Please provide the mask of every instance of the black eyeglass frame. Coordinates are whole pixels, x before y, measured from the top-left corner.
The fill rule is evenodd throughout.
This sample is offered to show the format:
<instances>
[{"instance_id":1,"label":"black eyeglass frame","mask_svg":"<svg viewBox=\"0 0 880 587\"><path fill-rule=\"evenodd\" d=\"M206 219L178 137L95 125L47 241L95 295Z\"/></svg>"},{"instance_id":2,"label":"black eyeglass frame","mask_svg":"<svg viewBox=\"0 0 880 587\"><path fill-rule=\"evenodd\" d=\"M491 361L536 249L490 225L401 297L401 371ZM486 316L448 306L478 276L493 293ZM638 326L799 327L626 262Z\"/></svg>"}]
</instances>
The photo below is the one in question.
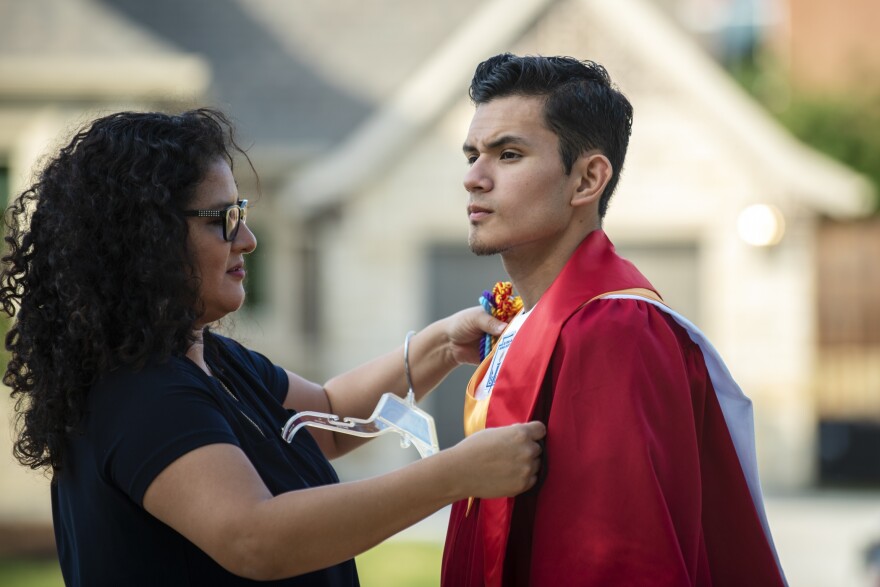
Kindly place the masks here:
<instances>
[{"instance_id":1,"label":"black eyeglass frame","mask_svg":"<svg viewBox=\"0 0 880 587\"><path fill-rule=\"evenodd\" d=\"M183 215L189 217L197 217L224 218L223 229L223 237L224 241L230 242L235 239L242 223L246 223L248 202L248 199L241 199L236 203L219 210L187 210L183 211ZM230 214L233 209L239 209L239 214L234 226L230 229Z\"/></svg>"}]
</instances>

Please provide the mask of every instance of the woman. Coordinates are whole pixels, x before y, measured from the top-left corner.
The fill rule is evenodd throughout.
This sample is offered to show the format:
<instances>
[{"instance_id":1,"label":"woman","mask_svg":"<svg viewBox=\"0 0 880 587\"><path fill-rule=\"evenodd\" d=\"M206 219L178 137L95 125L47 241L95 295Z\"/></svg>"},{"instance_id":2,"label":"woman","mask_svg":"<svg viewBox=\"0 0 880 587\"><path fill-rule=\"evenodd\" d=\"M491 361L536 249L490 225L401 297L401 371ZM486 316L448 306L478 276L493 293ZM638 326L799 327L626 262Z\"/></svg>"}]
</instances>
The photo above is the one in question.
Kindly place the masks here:
<instances>
[{"instance_id":1,"label":"woman","mask_svg":"<svg viewBox=\"0 0 880 587\"><path fill-rule=\"evenodd\" d=\"M406 387L401 348L318 386L271 363L267 358L209 330L210 325L240 307L244 300L245 256L257 246L232 174L233 153L243 153L234 142L231 125L220 112L204 109L173 116L157 113L118 113L94 121L47 163L36 182L10 206L0 300L6 313L17 316L6 341L11 357L4 380L12 389L21 423L14 451L23 465L51 468L53 516L64 580L71 585L236 585L272 579L283 585L357 585L353 556L450 503L467 496L494 497L518 494L535 483L543 426L536 422L486 431L434 456L377 478L340 485L328 460L352 450L360 440L326 431L300 432L289 445L278 434L290 411L312 410L365 418L386 390L403 395ZM477 361L477 342L484 331L498 332L503 325L475 307L434 323L411 338L409 359L416 390L430 390L457 364Z\"/></svg>"}]
</instances>

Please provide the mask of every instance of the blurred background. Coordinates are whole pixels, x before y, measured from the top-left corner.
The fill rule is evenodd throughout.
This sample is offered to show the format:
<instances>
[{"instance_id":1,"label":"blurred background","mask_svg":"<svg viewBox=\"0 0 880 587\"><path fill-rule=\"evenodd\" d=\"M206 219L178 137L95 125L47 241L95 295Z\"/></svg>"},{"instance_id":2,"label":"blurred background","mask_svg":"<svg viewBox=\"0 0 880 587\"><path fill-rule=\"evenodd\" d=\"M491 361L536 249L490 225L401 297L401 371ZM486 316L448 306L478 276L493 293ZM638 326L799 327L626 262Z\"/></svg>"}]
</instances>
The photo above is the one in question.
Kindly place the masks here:
<instances>
[{"instance_id":1,"label":"blurred background","mask_svg":"<svg viewBox=\"0 0 880 587\"><path fill-rule=\"evenodd\" d=\"M27 186L42 156L62 146L77 128L99 115L125 109L178 110L200 105L220 107L231 115L259 173L259 182L244 165L236 169L241 194L257 201L249 220L261 243L249 262L247 306L224 326L242 341L306 377L319 381L402 343L405 332L475 302L482 291L504 275L498 259L473 257L466 246L463 140L473 110L465 94L476 63L498 52L570 55L602 62L635 107L635 123L627 163L604 227L622 254L638 264L670 304L706 332L755 406L758 454L771 528L791 586L873 585L880 562L880 390L880 217L880 37L873 33L880 11L874 0L615 0L150 0L0 0L0 200L6 202ZM51 570L54 555L47 476L18 467L11 455L12 403L0 398L0 573L22 561L43 561ZM418 456L387 437L335 463L344 479L362 478L396 468ZM459 368L424 404L436 418L442 447L461 439L462 391L471 369ZM427 544L427 585L437 584L445 511L392 540L399 548ZM364 584L389 585L389 569L404 557L399 550L391 563L363 560ZM52 570L46 585L61 584Z\"/></svg>"}]
</instances>

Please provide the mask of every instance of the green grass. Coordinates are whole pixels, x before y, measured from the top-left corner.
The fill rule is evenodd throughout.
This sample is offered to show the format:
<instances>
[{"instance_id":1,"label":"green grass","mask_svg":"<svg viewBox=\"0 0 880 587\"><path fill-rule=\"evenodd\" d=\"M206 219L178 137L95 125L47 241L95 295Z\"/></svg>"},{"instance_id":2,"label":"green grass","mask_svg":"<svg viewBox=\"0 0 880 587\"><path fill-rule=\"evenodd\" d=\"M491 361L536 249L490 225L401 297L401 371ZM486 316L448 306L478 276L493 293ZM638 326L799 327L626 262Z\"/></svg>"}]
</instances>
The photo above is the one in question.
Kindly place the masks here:
<instances>
[{"instance_id":1,"label":"green grass","mask_svg":"<svg viewBox=\"0 0 880 587\"><path fill-rule=\"evenodd\" d=\"M417 542L389 541L378 546L356 558L361 583L362 587L438 587L440 582L440 570L442 554L442 544L437 542Z\"/></svg>"},{"instance_id":2,"label":"green grass","mask_svg":"<svg viewBox=\"0 0 880 587\"><path fill-rule=\"evenodd\" d=\"M390 541L376 547L356 558L362 587L435 587L439 585L442 544L433 542L418 542ZM29 587L63 587L63 582L57 562L53 560L0 560L0 586Z\"/></svg>"},{"instance_id":3,"label":"green grass","mask_svg":"<svg viewBox=\"0 0 880 587\"><path fill-rule=\"evenodd\" d=\"M63 580L57 560L0 560L0 585L20 587L63 587Z\"/></svg>"}]
</instances>

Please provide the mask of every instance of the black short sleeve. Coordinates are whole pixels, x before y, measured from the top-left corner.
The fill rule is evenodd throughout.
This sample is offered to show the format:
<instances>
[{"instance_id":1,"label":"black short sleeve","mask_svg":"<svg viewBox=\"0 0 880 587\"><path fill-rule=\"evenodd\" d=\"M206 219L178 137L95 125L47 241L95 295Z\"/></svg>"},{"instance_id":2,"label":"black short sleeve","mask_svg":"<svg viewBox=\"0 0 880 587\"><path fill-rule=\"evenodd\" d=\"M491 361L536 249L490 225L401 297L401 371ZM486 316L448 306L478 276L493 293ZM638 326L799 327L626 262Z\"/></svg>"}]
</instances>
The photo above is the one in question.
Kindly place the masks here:
<instances>
[{"instance_id":1,"label":"black short sleeve","mask_svg":"<svg viewBox=\"0 0 880 587\"><path fill-rule=\"evenodd\" d=\"M67 586L117 585L147 586L254 585L253 581L230 574L190 541L143 510L143 496L154 479L169 465L188 452L210 444L225 443L240 447L273 495L339 482L334 470L309 434L299 434L290 444L281 439L280 430L290 414L281 403L288 387L286 372L263 357L226 338L212 335L205 336L206 356L213 378L186 357L180 356L136 370L120 370L104 376L89 391L87 411L76 431L68 437L63 469L54 476L52 485L53 517L59 560ZM303 575L259 584L292 586L353 587L359 584L353 559Z\"/></svg>"},{"instance_id":2,"label":"black short sleeve","mask_svg":"<svg viewBox=\"0 0 880 587\"><path fill-rule=\"evenodd\" d=\"M89 417L95 420L88 427L95 432L97 467L112 484L124 491L135 503L142 505L143 495L156 476L177 458L199 447L216 443L226 443L239 446L239 442L215 400L196 377L171 377L166 371L174 367L170 366L149 368L138 374L119 373L106 379L95 391Z\"/></svg>"}]
</instances>

